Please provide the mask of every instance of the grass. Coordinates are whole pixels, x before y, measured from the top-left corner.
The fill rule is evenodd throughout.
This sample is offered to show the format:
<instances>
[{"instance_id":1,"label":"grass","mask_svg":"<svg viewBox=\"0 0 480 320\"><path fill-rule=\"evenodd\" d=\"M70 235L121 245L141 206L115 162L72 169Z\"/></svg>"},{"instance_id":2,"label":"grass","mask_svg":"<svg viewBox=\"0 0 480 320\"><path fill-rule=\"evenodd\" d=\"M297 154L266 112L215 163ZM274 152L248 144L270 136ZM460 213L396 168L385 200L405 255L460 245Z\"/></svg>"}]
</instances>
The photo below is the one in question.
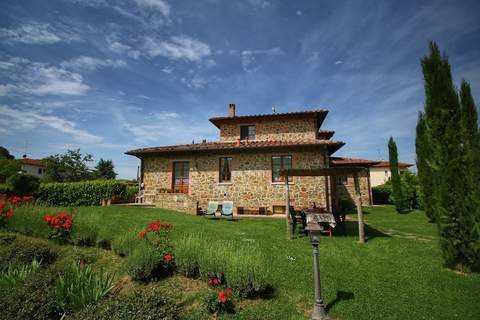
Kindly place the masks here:
<instances>
[{"instance_id":1,"label":"grass","mask_svg":"<svg viewBox=\"0 0 480 320\"><path fill-rule=\"evenodd\" d=\"M357 244L356 221L346 221L346 236L341 235L341 228L336 229L337 236L322 238L321 249L322 290L329 314L339 319L480 319L480 274L457 274L443 267L434 224L429 224L421 210L399 216L392 206L365 208L368 242L364 245ZM236 221L212 220L160 209L136 208L117 206L105 207L84 207L66 210L74 213L74 218L83 225L91 225L95 227L98 239L111 239L114 249L117 242L124 243L126 234L137 238L139 230L155 219L174 224L172 233L173 241L180 243L200 234L202 239L202 250L215 250L204 246L225 243L232 256L237 251L249 250L267 260L270 280L275 290L272 297L267 299L246 299L242 301L240 310L234 315L224 315L220 318L251 319L308 319L313 300L313 288L311 250L308 238L302 235L291 241L286 240L285 223L283 219L248 220L244 219ZM44 213L59 213L63 208L20 208L7 227L31 235L44 236L45 230L40 227L21 225L33 219L41 219ZM196 290L194 286L195 280L181 280L176 276L165 280L160 285L169 286L183 281L185 295L189 296L186 319L205 319L204 315L195 295L188 295ZM78 248L79 253L95 252L98 267L108 269L121 278L122 259L111 252L92 248ZM71 250L63 249L67 255L75 255Z\"/></svg>"}]
</instances>

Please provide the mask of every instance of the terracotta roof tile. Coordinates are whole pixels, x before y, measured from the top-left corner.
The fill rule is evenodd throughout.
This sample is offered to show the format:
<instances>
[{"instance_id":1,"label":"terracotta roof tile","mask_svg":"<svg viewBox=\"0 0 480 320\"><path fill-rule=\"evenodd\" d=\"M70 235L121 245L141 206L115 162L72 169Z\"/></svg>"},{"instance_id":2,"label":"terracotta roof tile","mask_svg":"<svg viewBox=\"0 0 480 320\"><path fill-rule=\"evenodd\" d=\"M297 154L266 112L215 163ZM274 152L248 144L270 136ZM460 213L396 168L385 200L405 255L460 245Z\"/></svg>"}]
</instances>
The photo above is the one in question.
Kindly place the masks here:
<instances>
[{"instance_id":1,"label":"terracotta roof tile","mask_svg":"<svg viewBox=\"0 0 480 320\"><path fill-rule=\"evenodd\" d=\"M26 158L25 158L20 159L20 160L22 164L38 166L45 166L45 165L42 160Z\"/></svg>"},{"instance_id":2,"label":"terracotta roof tile","mask_svg":"<svg viewBox=\"0 0 480 320\"><path fill-rule=\"evenodd\" d=\"M376 164L380 162L379 161L363 159L348 158L342 157L330 157L330 162L333 166L354 165L358 165L371 166Z\"/></svg>"},{"instance_id":3,"label":"terracotta roof tile","mask_svg":"<svg viewBox=\"0 0 480 320\"><path fill-rule=\"evenodd\" d=\"M345 142L329 140L320 140L317 139L313 140L280 141L263 140L265 141L252 141L248 143L242 141L239 145L235 142L213 142L189 144L156 147L136 149L127 151L126 154L133 155L167 153L190 152L212 151L223 150L250 150L266 148L283 148L306 147L311 147L325 145L329 147L331 154L344 145Z\"/></svg>"},{"instance_id":4,"label":"terracotta roof tile","mask_svg":"<svg viewBox=\"0 0 480 320\"><path fill-rule=\"evenodd\" d=\"M299 117L303 117L309 115L316 115L319 119L319 124L321 124L325 118L329 110L323 109L313 109L315 110L310 110L291 112L280 113L266 114L261 114L247 115L231 117L225 116L227 117L214 117L209 119L209 121L219 128L219 124L226 121L230 122L232 121L236 121L264 119L286 118Z\"/></svg>"},{"instance_id":5,"label":"terracotta roof tile","mask_svg":"<svg viewBox=\"0 0 480 320\"><path fill-rule=\"evenodd\" d=\"M378 161L378 163L372 166L375 167L383 168L386 167L390 167L389 161ZM407 163L402 163L400 162L398 163L399 167L406 168L413 166L413 164Z\"/></svg>"}]
</instances>

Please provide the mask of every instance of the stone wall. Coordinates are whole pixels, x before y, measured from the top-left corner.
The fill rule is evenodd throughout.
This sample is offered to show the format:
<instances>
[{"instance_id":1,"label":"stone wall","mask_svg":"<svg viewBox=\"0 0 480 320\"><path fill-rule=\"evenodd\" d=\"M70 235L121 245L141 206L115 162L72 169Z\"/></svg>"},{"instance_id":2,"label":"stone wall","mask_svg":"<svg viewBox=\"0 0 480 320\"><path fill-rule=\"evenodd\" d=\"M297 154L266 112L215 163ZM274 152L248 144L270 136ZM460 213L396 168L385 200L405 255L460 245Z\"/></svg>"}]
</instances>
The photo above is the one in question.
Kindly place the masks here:
<instances>
[{"instance_id":1,"label":"stone wall","mask_svg":"<svg viewBox=\"0 0 480 320\"><path fill-rule=\"evenodd\" d=\"M172 188L172 161L189 161L190 167L189 196L199 203L199 207L206 208L208 201L217 200L217 201L230 200L234 201L235 207L242 207L246 210L258 210L261 206L269 211L273 211L273 206L285 206L285 183L272 183L271 170L271 156L276 155L291 155L294 168L312 169L325 167L327 152L324 147L314 150L300 150L293 152L263 152L252 150L246 152L231 154L220 154L198 155L145 157L144 162L144 181L146 194L159 194L162 188ZM291 204L297 208L307 207L314 202L320 207L326 207L326 186L324 177L294 177L290 187ZM219 183L219 159L223 156L232 156L232 181L228 183ZM155 202L159 203L157 195Z\"/></svg>"},{"instance_id":2,"label":"stone wall","mask_svg":"<svg viewBox=\"0 0 480 320\"><path fill-rule=\"evenodd\" d=\"M197 201L190 196L185 194L160 193L155 195L155 205L158 207L173 210L184 212L191 214L197 214Z\"/></svg>"},{"instance_id":3,"label":"stone wall","mask_svg":"<svg viewBox=\"0 0 480 320\"><path fill-rule=\"evenodd\" d=\"M351 201L351 202L355 203L355 189L354 178L352 174L347 177L347 182L343 185L335 184L334 189L335 187L334 193L339 199ZM371 205L371 193L370 195L371 190L369 184L369 172L366 170L359 174L359 181L361 196L362 205L366 206ZM334 179L331 181L335 181Z\"/></svg>"},{"instance_id":4,"label":"stone wall","mask_svg":"<svg viewBox=\"0 0 480 320\"><path fill-rule=\"evenodd\" d=\"M259 120L252 122L234 123L222 124L220 131L220 142L229 142L236 141L240 136L240 126L245 125L255 125L255 140L295 140L316 139L317 129L316 118L295 118L293 119L287 119L273 120L269 119L265 120Z\"/></svg>"}]
</instances>

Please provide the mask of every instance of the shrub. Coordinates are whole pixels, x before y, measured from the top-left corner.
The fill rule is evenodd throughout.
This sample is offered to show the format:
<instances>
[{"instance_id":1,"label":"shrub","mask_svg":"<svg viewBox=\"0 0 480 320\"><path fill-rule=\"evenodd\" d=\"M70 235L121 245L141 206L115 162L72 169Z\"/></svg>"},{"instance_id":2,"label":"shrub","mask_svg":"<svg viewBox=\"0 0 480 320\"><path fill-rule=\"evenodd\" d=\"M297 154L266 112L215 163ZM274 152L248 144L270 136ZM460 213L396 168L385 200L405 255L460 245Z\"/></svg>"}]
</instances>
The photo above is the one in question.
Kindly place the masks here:
<instances>
[{"instance_id":1,"label":"shrub","mask_svg":"<svg viewBox=\"0 0 480 320\"><path fill-rule=\"evenodd\" d=\"M392 204L393 202L391 197L392 195L392 188L391 183L387 183L378 186L372 187L372 191L373 203L376 204Z\"/></svg>"},{"instance_id":2,"label":"shrub","mask_svg":"<svg viewBox=\"0 0 480 320\"><path fill-rule=\"evenodd\" d=\"M127 272L135 281L146 282L162 277L171 273L175 265L172 255L165 253L153 246L146 244L141 244L134 250L132 254L127 257L126 266Z\"/></svg>"},{"instance_id":3,"label":"shrub","mask_svg":"<svg viewBox=\"0 0 480 320\"><path fill-rule=\"evenodd\" d=\"M204 243L197 240L204 237L200 235L189 234L182 237L175 242L175 252L177 267L178 272L188 277L196 278L200 276L200 260L199 253L201 253L203 248L201 247Z\"/></svg>"},{"instance_id":4,"label":"shrub","mask_svg":"<svg viewBox=\"0 0 480 320\"><path fill-rule=\"evenodd\" d=\"M13 194L22 196L27 195L32 195L36 193L39 188L40 182L39 178L29 174L22 173L18 173L11 176L7 179L7 184Z\"/></svg>"},{"instance_id":5,"label":"shrub","mask_svg":"<svg viewBox=\"0 0 480 320\"><path fill-rule=\"evenodd\" d=\"M52 246L44 241L36 239L22 238L23 239L16 238L8 244L2 245L0 247L0 268L4 268L11 264L30 264L34 259L40 262L44 265L50 264L56 259L57 255Z\"/></svg>"},{"instance_id":6,"label":"shrub","mask_svg":"<svg viewBox=\"0 0 480 320\"><path fill-rule=\"evenodd\" d=\"M66 243L70 241L72 232L73 224L73 217L68 214L66 211L55 216L51 216L46 214L43 219L51 229L50 233L49 238L57 241L61 243Z\"/></svg>"},{"instance_id":7,"label":"shrub","mask_svg":"<svg viewBox=\"0 0 480 320\"><path fill-rule=\"evenodd\" d=\"M98 231L96 227L89 224L84 223L79 226L76 226L75 231L73 235L73 241L75 245L80 246L95 246L97 242Z\"/></svg>"},{"instance_id":8,"label":"shrub","mask_svg":"<svg viewBox=\"0 0 480 320\"><path fill-rule=\"evenodd\" d=\"M9 219L13 217L16 206L17 207L32 200L33 198L29 196L19 197L15 196L10 198L5 195L0 195L0 227L4 226L6 222L6 219Z\"/></svg>"},{"instance_id":9,"label":"shrub","mask_svg":"<svg viewBox=\"0 0 480 320\"><path fill-rule=\"evenodd\" d=\"M0 313L0 319L10 320L15 319L21 320L26 319L60 319L62 314L60 309L55 300L55 292L53 284L57 275L51 273L45 272L40 269L39 271L31 274L26 278L24 282L19 285L12 287L7 294L2 295L2 309Z\"/></svg>"},{"instance_id":10,"label":"shrub","mask_svg":"<svg viewBox=\"0 0 480 320\"><path fill-rule=\"evenodd\" d=\"M30 264L20 265L11 264L5 269L0 273L0 287L11 287L25 280L27 276L34 272L40 267L40 264L35 258Z\"/></svg>"},{"instance_id":11,"label":"shrub","mask_svg":"<svg viewBox=\"0 0 480 320\"><path fill-rule=\"evenodd\" d=\"M7 184L0 184L0 194L10 195L12 192L10 188Z\"/></svg>"},{"instance_id":12,"label":"shrub","mask_svg":"<svg viewBox=\"0 0 480 320\"><path fill-rule=\"evenodd\" d=\"M227 289L229 290L222 290L218 292L218 294L211 295L207 296L206 301L207 308L210 313L217 313L221 312L234 313L235 311L234 298L234 294L233 290Z\"/></svg>"},{"instance_id":13,"label":"shrub","mask_svg":"<svg viewBox=\"0 0 480 320\"><path fill-rule=\"evenodd\" d=\"M76 262L70 268L66 270L64 274L59 276L55 284L55 289L57 301L61 308L65 311L77 311L86 306L95 304L105 296L113 287L113 276L98 271L94 272L89 264L81 268Z\"/></svg>"},{"instance_id":14,"label":"shrub","mask_svg":"<svg viewBox=\"0 0 480 320\"><path fill-rule=\"evenodd\" d=\"M88 307L77 313L72 315L69 319L86 320L119 320L142 319L152 319L175 320L181 319L181 309L176 296L172 296L172 291L159 287L146 287L128 294L123 294L104 300L97 305Z\"/></svg>"},{"instance_id":15,"label":"shrub","mask_svg":"<svg viewBox=\"0 0 480 320\"><path fill-rule=\"evenodd\" d=\"M123 197L126 192L126 183L114 180L98 180L94 181L75 182L65 183L42 183L39 188L37 202L46 206L93 206L100 205L102 200L111 198L115 196Z\"/></svg>"}]
</instances>

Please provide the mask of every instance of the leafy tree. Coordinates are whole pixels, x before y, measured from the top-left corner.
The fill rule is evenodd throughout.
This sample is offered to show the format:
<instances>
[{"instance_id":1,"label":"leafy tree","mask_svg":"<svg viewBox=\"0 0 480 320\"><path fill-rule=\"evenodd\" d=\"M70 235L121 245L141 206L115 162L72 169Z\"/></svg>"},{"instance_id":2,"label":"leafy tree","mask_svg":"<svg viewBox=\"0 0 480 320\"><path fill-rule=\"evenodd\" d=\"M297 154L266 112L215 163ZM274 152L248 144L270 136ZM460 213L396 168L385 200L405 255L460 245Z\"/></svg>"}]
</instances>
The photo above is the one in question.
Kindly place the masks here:
<instances>
[{"instance_id":1,"label":"leafy tree","mask_svg":"<svg viewBox=\"0 0 480 320\"><path fill-rule=\"evenodd\" d=\"M93 161L93 158L91 154L82 155L79 148L75 150L69 150L64 154L58 154L45 158L44 161L46 165L45 175L47 181L56 182L72 182L92 179L92 173L88 166L88 163Z\"/></svg>"},{"instance_id":2,"label":"leafy tree","mask_svg":"<svg viewBox=\"0 0 480 320\"><path fill-rule=\"evenodd\" d=\"M105 160L101 158L97 164L95 168L95 177L98 179L115 179L117 175L114 170L113 160Z\"/></svg>"},{"instance_id":3,"label":"leafy tree","mask_svg":"<svg viewBox=\"0 0 480 320\"><path fill-rule=\"evenodd\" d=\"M0 176L7 178L21 171L21 163L17 160L14 159L0 158Z\"/></svg>"},{"instance_id":4,"label":"leafy tree","mask_svg":"<svg viewBox=\"0 0 480 320\"><path fill-rule=\"evenodd\" d=\"M405 211L405 203L402 192L400 177L398 165L398 158L397 147L393 137L390 137L388 145L389 151L389 157L391 174L391 178L393 190L393 195L397 212L402 213Z\"/></svg>"},{"instance_id":5,"label":"leafy tree","mask_svg":"<svg viewBox=\"0 0 480 320\"><path fill-rule=\"evenodd\" d=\"M425 82L425 113L420 115L417 131L421 133L417 138L417 160L420 160L421 182L425 200L431 196L431 201L428 205L426 200L425 207L431 206L431 212L436 220L439 228L441 248L446 266L453 268L469 268L473 266L471 255L472 248L479 245L476 239L472 244L471 231L473 227L471 217L472 213L468 208L468 199L467 168L464 150L461 110L457 92L453 84L450 65L446 56L442 56L436 43L430 42L430 53L422 59L421 63ZM431 187L424 184L426 171L429 175ZM430 195L426 193L432 186Z\"/></svg>"},{"instance_id":6,"label":"leafy tree","mask_svg":"<svg viewBox=\"0 0 480 320\"><path fill-rule=\"evenodd\" d=\"M40 185L40 179L37 177L29 174L23 173L17 173L7 178L7 184L15 195L19 196L32 195L37 191Z\"/></svg>"},{"instance_id":7,"label":"leafy tree","mask_svg":"<svg viewBox=\"0 0 480 320\"><path fill-rule=\"evenodd\" d=\"M6 158L7 159L14 159L14 156L10 154L8 150L2 146L0 146L0 159Z\"/></svg>"}]
</instances>

